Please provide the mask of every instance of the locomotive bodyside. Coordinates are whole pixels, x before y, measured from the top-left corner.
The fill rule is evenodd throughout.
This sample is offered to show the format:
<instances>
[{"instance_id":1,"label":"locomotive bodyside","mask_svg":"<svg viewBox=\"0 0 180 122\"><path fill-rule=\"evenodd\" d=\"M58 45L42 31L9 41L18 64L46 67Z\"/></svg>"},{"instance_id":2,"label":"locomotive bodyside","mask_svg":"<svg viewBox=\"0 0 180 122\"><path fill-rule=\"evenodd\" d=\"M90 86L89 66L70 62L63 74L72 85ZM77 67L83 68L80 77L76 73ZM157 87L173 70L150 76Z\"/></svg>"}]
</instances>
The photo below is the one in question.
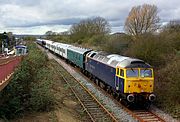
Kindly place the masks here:
<instances>
[{"instance_id":1,"label":"locomotive bodyside","mask_svg":"<svg viewBox=\"0 0 180 122\"><path fill-rule=\"evenodd\" d=\"M113 88L115 88L114 85L115 87L115 82L114 82L115 80L116 68L110 66L98 61L99 60L92 59L94 58L87 57L87 60L85 64L85 70L92 74L92 75L96 77L105 83Z\"/></svg>"}]
</instances>

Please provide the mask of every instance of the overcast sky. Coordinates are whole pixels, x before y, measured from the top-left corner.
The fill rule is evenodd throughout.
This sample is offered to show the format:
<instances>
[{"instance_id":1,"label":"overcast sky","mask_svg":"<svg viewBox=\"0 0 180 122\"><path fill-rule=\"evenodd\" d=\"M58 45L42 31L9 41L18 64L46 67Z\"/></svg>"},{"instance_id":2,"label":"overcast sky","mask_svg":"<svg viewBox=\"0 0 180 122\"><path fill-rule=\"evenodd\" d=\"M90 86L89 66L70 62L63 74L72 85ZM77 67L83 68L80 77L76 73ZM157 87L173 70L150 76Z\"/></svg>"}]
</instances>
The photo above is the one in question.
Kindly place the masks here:
<instances>
[{"instance_id":1,"label":"overcast sky","mask_svg":"<svg viewBox=\"0 0 180 122\"><path fill-rule=\"evenodd\" d=\"M5 31L9 32L10 31L16 34L43 34L49 30L58 32L62 32L68 30L72 24L77 23L82 19L89 17L99 16L103 17L110 22L112 32L122 32L125 20L129 12L133 6L141 5L145 3L150 4L155 4L158 8L158 14L161 20L161 23L165 23L169 21L175 19L180 19L180 0L0 0L0 33Z\"/></svg>"}]
</instances>

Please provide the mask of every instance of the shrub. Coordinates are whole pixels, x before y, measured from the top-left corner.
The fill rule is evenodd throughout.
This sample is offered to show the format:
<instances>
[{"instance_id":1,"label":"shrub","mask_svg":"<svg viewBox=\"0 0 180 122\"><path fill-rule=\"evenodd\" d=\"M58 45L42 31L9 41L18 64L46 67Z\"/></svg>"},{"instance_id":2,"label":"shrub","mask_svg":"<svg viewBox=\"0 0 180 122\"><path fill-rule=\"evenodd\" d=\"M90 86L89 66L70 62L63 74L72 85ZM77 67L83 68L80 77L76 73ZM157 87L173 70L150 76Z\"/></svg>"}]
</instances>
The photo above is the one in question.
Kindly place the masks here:
<instances>
[{"instance_id":1,"label":"shrub","mask_svg":"<svg viewBox=\"0 0 180 122\"><path fill-rule=\"evenodd\" d=\"M103 45L102 44L102 49L110 53L116 53L122 55L123 53L128 47L131 41L131 39L129 38L130 37L124 34L119 34L117 35L111 35Z\"/></svg>"},{"instance_id":2,"label":"shrub","mask_svg":"<svg viewBox=\"0 0 180 122\"><path fill-rule=\"evenodd\" d=\"M86 41L82 41L89 44L87 45L96 46L102 46L103 42L104 44L105 42L106 41L108 37L105 35L96 35L92 36L92 37L88 39L88 38L84 40L88 40L85 42Z\"/></svg>"},{"instance_id":3,"label":"shrub","mask_svg":"<svg viewBox=\"0 0 180 122\"><path fill-rule=\"evenodd\" d=\"M179 94L180 94L180 75L180 58L176 59L172 62L170 63L165 67L159 70L156 74L157 80L156 79L155 89L155 93L158 95L156 105L162 108L168 112L174 115L174 117L180 118L179 114L180 112L179 110L180 106L179 102L180 100Z\"/></svg>"},{"instance_id":4,"label":"shrub","mask_svg":"<svg viewBox=\"0 0 180 122\"><path fill-rule=\"evenodd\" d=\"M171 43L166 40L163 39L157 36L149 35L145 35L141 37L138 40L134 41L126 52L125 54L130 56L133 57L139 58L149 63L154 66L158 67L163 65L168 62L174 54L174 50L172 46L171 47Z\"/></svg>"},{"instance_id":5,"label":"shrub","mask_svg":"<svg viewBox=\"0 0 180 122\"><path fill-rule=\"evenodd\" d=\"M53 93L49 90L52 88L53 82L52 73L50 69L48 68L50 67L44 67L40 69L39 69L36 76L37 76L36 78L36 82L33 82L31 85L32 89L31 90L30 96L31 94L30 103L30 104L32 108L32 110L39 111L43 111L51 109L55 99Z\"/></svg>"}]
</instances>

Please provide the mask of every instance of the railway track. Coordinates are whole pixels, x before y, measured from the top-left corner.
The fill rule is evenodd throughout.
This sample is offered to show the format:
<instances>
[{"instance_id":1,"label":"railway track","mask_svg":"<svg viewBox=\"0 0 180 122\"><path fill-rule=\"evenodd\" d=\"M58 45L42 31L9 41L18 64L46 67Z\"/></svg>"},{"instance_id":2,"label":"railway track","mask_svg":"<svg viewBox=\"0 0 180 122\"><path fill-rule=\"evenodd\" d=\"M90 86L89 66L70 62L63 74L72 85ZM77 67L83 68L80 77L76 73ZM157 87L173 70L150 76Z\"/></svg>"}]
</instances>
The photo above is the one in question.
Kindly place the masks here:
<instances>
[{"instance_id":1,"label":"railway track","mask_svg":"<svg viewBox=\"0 0 180 122\"><path fill-rule=\"evenodd\" d=\"M63 69L59 70L58 71L63 79L68 85L84 109L89 116L92 121L95 122L118 122L118 121L104 106L93 96L89 90L85 87L71 75L66 71Z\"/></svg>"},{"instance_id":2,"label":"railway track","mask_svg":"<svg viewBox=\"0 0 180 122\"><path fill-rule=\"evenodd\" d=\"M98 89L108 96L113 99L115 103L122 107L122 109L123 109L139 122L166 122L166 121L153 112L152 112L149 110L144 110L146 109L142 110L144 109L138 110L131 110L129 109L118 101L119 100L114 99L112 95L109 94L103 90L101 88L97 87ZM93 84L95 84L94 81Z\"/></svg>"},{"instance_id":3,"label":"railway track","mask_svg":"<svg viewBox=\"0 0 180 122\"><path fill-rule=\"evenodd\" d=\"M93 84L95 84L96 87L105 94L112 98L116 104L117 104L123 108L121 109L123 109L127 112L134 118L138 121L141 122L166 122L166 121L153 112L152 112L149 110L144 110L146 109L142 110L144 109L138 110L131 110L129 109L118 101L119 100L114 99L113 96L104 91L102 88L98 87L96 83L94 81ZM72 67L73 69L79 72L80 72L80 71ZM85 78L87 78L86 75ZM88 79L89 81L89 78Z\"/></svg>"},{"instance_id":4,"label":"railway track","mask_svg":"<svg viewBox=\"0 0 180 122\"><path fill-rule=\"evenodd\" d=\"M139 122L166 122L166 121L153 112L149 110L144 110L146 109L142 110L144 109L138 110L133 110L129 109L124 105L119 102L119 100L117 100L110 94L109 94L98 86L97 85L94 81L93 84L95 84L95 87L101 91L112 99L113 99L116 104L122 107L122 109L123 109ZM79 70L74 69L77 71Z\"/></svg>"},{"instance_id":5,"label":"railway track","mask_svg":"<svg viewBox=\"0 0 180 122\"><path fill-rule=\"evenodd\" d=\"M109 94L98 86L97 85L94 81L93 84L95 84L95 87L101 91L112 99L113 99L115 103L122 107L122 109L123 109L139 122L166 122L165 120L160 117L155 113L149 110L144 109L136 110L132 110L127 108L126 106L119 102L119 100L117 100L110 94ZM77 69L76 71L78 71Z\"/></svg>"},{"instance_id":6,"label":"railway track","mask_svg":"<svg viewBox=\"0 0 180 122\"><path fill-rule=\"evenodd\" d=\"M152 111L142 110L135 110L137 111L132 111L135 117L141 122L164 122L166 121L162 119L156 115L157 114L150 112Z\"/></svg>"}]
</instances>

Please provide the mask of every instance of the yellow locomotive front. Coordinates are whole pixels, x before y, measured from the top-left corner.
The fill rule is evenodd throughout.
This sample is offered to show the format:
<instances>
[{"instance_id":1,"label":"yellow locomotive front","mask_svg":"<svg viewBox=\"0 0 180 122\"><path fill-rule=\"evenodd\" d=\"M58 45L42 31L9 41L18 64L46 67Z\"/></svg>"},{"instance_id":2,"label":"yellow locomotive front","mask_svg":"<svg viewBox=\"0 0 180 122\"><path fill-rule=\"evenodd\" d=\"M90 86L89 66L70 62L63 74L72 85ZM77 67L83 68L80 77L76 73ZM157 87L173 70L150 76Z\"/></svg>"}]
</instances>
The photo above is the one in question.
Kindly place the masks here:
<instances>
[{"instance_id":1,"label":"yellow locomotive front","mask_svg":"<svg viewBox=\"0 0 180 122\"><path fill-rule=\"evenodd\" d=\"M154 80L154 76L153 69L151 68L129 68L125 69L125 76L124 93L130 94L127 96L127 100L131 102L136 100L137 101L141 100L142 102L142 98L147 101L149 101L151 102L155 100L155 95L153 94Z\"/></svg>"},{"instance_id":2,"label":"yellow locomotive front","mask_svg":"<svg viewBox=\"0 0 180 122\"><path fill-rule=\"evenodd\" d=\"M117 81L116 84L116 89L122 90L121 91L121 92L128 102L135 103L142 103L140 104L146 103L144 104L148 103L148 104L153 101L154 101L156 97L153 93L154 83L154 77L153 68L148 66L149 67L139 67L135 66L137 67L131 67L133 68L127 67L117 67L116 70L116 80L118 79L120 85L118 86Z\"/></svg>"},{"instance_id":3,"label":"yellow locomotive front","mask_svg":"<svg viewBox=\"0 0 180 122\"><path fill-rule=\"evenodd\" d=\"M136 68L133 68L129 69L125 69L125 75L126 79L125 79L126 81L124 89L124 93L144 93L142 92L148 93L152 93L153 91L154 78L153 73L153 69L148 69Z\"/></svg>"}]
</instances>

